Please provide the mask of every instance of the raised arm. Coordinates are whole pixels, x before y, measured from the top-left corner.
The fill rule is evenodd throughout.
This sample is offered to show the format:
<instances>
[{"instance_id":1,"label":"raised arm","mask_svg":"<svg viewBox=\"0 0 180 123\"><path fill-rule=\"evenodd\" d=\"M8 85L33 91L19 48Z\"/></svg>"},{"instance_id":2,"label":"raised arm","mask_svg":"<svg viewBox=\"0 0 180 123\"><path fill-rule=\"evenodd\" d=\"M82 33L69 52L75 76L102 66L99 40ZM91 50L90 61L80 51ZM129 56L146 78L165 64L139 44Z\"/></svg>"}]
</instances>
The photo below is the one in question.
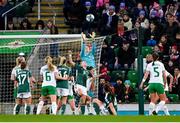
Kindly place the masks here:
<instances>
[{"instance_id":1,"label":"raised arm","mask_svg":"<svg viewBox=\"0 0 180 123\"><path fill-rule=\"evenodd\" d=\"M96 44L93 40L92 47L92 54L95 55L96 49Z\"/></svg>"},{"instance_id":2,"label":"raised arm","mask_svg":"<svg viewBox=\"0 0 180 123\"><path fill-rule=\"evenodd\" d=\"M83 58L81 57L85 56L85 49L86 45L85 42L83 42L81 48L80 57Z\"/></svg>"},{"instance_id":3,"label":"raised arm","mask_svg":"<svg viewBox=\"0 0 180 123\"><path fill-rule=\"evenodd\" d=\"M69 63L74 67L75 66L75 62L73 62L72 57L72 51L68 51L68 53Z\"/></svg>"}]
</instances>

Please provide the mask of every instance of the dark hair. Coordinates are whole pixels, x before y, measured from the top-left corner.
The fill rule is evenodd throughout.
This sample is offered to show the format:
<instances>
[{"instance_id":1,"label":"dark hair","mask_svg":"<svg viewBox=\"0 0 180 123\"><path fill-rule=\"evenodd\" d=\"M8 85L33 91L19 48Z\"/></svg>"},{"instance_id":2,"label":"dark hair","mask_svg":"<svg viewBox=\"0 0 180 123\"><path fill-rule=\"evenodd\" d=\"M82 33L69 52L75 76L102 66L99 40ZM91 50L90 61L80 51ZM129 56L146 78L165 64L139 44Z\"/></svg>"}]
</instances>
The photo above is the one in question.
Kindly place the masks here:
<instances>
[{"instance_id":1,"label":"dark hair","mask_svg":"<svg viewBox=\"0 0 180 123\"><path fill-rule=\"evenodd\" d=\"M107 83L104 84L104 90L105 92L109 92L110 94L114 94L114 88L111 84L107 82Z\"/></svg>"},{"instance_id":2,"label":"dark hair","mask_svg":"<svg viewBox=\"0 0 180 123\"><path fill-rule=\"evenodd\" d=\"M22 29L22 30L26 29L25 27L24 29L23 23L27 23L27 28L27 29L31 29L31 25L30 21L26 18L22 20L20 24L20 29Z\"/></svg>"},{"instance_id":3,"label":"dark hair","mask_svg":"<svg viewBox=\"0 0 180 123\"><path fill-rule=\"evenodd\" d=\"M21 64L21 69L25 69L27 65L25 61L22 61Z\"/></svg>"},{"instance_id":4,"label":"dark hair","mask_svg":"<svg viewBox=\"0 0 180 123\"><path fill-rule=\"evenodd\" d=\"M159 56L160 55L156 52L155 51L152 55L153 59L153 64L154 66L154 61L158 60Z\"/></svg>"},{"instance_id":5,"label":"dark hair","mask_svg":"<svg viewBox=\"0 0 180 123\"><path fill-rule=\"evenodd\" d=\"M104 86L105 93L106 92L111 92L110 84L108 83L107 82Z\"/></svg>"},{"instance_id":6,"label":"dark hair","mask_svg":"<svg viewBox=\"0 0 180 123\"><path fill-rule=\"evenodd\" d=\"M41 25L43 30L45 26L45 25L43 20L38 20L36 24L35 29L38 29L38 25Z\"/></svg>"},{"instance_id":7,"label":"dark hair","mask_svg":"<svg viewBox=\"0 0 180 123\"><path fill-rule=\"evenodd\" d=\"M119 81L123 81L122 77L120 76L118 77L117 77L116 81L121 80Z\"/></svg>"}]
</instances>

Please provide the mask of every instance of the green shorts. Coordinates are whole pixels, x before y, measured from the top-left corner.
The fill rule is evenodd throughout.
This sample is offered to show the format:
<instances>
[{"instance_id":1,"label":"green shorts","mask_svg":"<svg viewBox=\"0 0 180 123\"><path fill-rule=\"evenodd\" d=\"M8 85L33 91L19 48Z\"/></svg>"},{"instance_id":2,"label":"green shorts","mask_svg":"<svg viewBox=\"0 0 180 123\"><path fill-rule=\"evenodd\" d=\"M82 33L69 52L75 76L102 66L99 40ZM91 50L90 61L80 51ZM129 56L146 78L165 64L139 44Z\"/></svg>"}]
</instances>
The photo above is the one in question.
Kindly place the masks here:
<instances>
[{"instance_id":1,"label":"green shorts","mask_svg":"<svg viewBox=\"0 0 180 123\"><path fill-rule=\"evenodd\" d=\"M74 96L72 95L68 95L67 99L68 97L68 100L70 100L74 99Z\"/></svg>"},{"instance_id":2,"label":"green shorts","mask_svg":"<svg viewBox=\"0 0 180 123\"><path fill-rule=\"evenodd\" d=\"M42 91L41 92L42 96L55 95L56 95L56 87L50 86L44 86L43 88L42 86Z\"/></svg>"},{"instance_id":3,"label":"green shorts","mask_svg":"<svg viewBox=\"0 0 180 123\"><path fill-rule=\"evenodd\" d=\"M150 83L149 86L149 93L152 94L152 93L163 94L165 93L164 88L164 86L162 84L158 83Z\"/></svg>"}]
</instances>

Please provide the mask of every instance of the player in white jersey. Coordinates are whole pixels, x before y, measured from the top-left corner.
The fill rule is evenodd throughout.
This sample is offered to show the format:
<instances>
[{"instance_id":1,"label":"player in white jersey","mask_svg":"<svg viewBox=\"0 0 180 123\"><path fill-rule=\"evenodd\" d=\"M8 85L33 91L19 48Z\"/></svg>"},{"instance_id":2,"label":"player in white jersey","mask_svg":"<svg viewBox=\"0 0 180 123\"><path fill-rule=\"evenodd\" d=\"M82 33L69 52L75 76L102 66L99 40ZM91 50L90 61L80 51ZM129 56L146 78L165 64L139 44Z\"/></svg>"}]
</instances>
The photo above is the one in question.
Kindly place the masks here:
<instances>
[{"instance_id":1,"label":"player in white jersey","mask_svg":"<svg viewBox=\"0 0 180 123\"><path fill-rule=\"evenodd\" d=\"M42 84L41 95L40 101L38 105L36 114L40 114L42 108L44 104L44 100L45 100L47 96L49 96L52 104L51 106L52 110L52 114L54 114L55 115L57 110L56 97L57 99L56 94L56 79L61 80L66 80L69 78L65 77L59 76L58 71L55 65L52 64L52 58L49 56L48 55L45 59L45 61L46 65L42 67L41 66L40 74L42 78L43 82Z\"/></svg>"},{"instance_id":2,"label":"player in white jersey","mask_svg":"<svg viewBox=\"0 0 180 123\"><path fill-rule=\"evenodd\" d=\"M151 101L149 107L149 113L150 115L155 114L157 114L160 109L162 109L165 104L166 100L166 94L165 96L164 86L165 86L167 82L167 78L166 77L164 65L159 61L158 62L159 55L157 53L153 53L152 55L153 57L153 62L152 62L148 64L142 81L140 85L140 89L144 88L143 87L144 82L145 82L149 75L150 75L149 85L149 89L150 97ZM155 104L157 100L156 101L157 97L156 99L156 95L157 93L160 99L160 102L157 107L155 112Z\"/></svg>"},{"instance_id":3,"label":"player in white jersey","mask_svg":"<svg viewBox=\"0 0 180 123\"><path fill-rule=\"evenodd\" d=\"M171 92L172 90L173 77L167 70L165 71L166 77L170 78L170 83L168 87L168 83L166 83L165 87L164 91L165 89L165 92L166 96L169 92L169 88ZM161 109L164 111L165 115L170 115L170 114L166 105L163 105L165 106ZM156 94L156 103L159 99L159 97L157 93ZM146 90L150 87L148 85L145 89L144 87L144 91L148 91ZM168 100L168 98L166 98L166 103Z\"/></svg>"}]
</instances>

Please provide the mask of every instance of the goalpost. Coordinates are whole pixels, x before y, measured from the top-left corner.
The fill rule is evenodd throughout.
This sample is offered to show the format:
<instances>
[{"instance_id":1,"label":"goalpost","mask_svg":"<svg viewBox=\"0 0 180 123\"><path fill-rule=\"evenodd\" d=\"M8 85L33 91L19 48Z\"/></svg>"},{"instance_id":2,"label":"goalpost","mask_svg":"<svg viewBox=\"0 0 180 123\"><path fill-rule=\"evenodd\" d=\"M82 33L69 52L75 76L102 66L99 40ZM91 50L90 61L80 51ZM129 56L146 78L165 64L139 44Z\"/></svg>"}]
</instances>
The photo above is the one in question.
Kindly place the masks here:
<instances>
[{"instance_id":1,"label":"goalpost","mask_svg":"<svg viewBox=\"0 0 180 123\"><path fill-rule=\"evenodd\" d=\"M72 52L73 60L76 62L80 52L82 43L81 36L80 34L74 34L68 35L70 34L61 35L63 34L55 35L41 35L41 33L23 32L7 32L9 33L4 33L0 37L0 114L12 114L15 101L14 97L13 96L13 91L14 87L13 82L10 81L10 77L13 67L15 67L16 59L17 58L19 53L22 52L25 54L25 58L27 62L29 70L31 71L33 76L35 77L36 81L34 88L32 90L32 105L37 104L39 100L41 87L41 83L39 82L40 78L40 69L44 64L44 58L48 55L52 57L53 59L54 64L57 65L58 60L58 56L65 56L67 55L69 50L73 51ZM101 50L104 38L105 37L97 37L99 38L95 38L96 47L95 60L97 66L100 62ZM97 96L98 84L96 81L96 91L95 95ZM99 72L99 67L96 67L96 71ZM91 41L86 42L91 44Z\"/></svg>"}]
</instances>

